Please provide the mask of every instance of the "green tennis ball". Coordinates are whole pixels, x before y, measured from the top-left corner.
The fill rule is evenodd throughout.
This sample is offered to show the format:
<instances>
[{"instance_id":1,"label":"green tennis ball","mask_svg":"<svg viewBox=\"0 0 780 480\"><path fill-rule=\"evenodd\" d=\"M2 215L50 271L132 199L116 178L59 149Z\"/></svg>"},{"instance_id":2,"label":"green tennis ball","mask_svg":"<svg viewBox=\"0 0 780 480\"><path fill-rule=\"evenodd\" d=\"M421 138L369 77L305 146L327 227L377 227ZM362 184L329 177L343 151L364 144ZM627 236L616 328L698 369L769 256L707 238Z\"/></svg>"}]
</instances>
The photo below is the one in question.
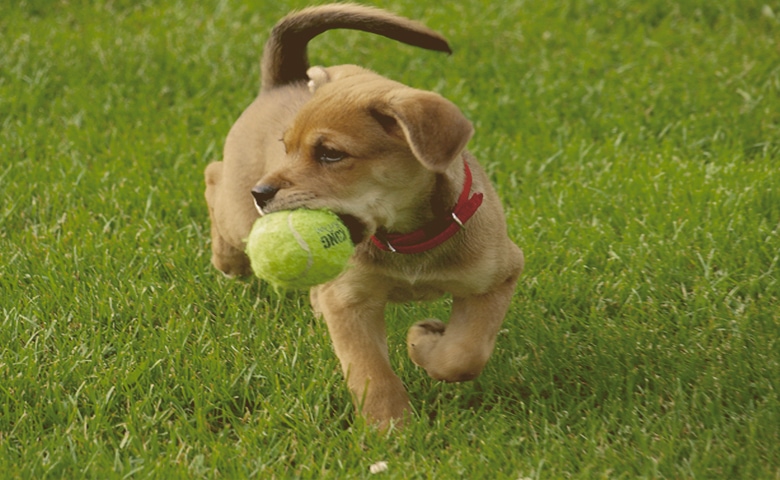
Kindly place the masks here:
<instances>
[{"instance_id":1,"label":"green tennis ball","mask_svg":"<svg viewBox=\"0 0 780 480\"><path fill-rule=\"evenodd\" d=\"M259 218L254 224L247 239L246 250L252 269L256 276L267 281L278 288L304 289L330 281L339 275L346 267L349 259L355 251L348 229L333 212L326 210L297 209L270 213Z\"/></svg>"}]
</instances>

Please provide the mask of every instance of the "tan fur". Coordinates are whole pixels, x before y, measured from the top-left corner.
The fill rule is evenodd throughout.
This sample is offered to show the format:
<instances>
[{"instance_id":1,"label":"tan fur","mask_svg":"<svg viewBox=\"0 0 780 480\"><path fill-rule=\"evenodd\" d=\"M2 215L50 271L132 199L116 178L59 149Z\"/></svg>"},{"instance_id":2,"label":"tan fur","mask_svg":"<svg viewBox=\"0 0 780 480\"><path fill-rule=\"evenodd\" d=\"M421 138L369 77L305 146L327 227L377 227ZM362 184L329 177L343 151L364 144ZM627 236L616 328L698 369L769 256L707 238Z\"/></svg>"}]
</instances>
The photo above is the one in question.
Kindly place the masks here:
<instances>
[{"instance_id":1,"label":"tan fur","mask_svg":"<svg viewBox=\"0 0 780 480\"><path fill-rule=\"evenodd\" d=\"M447 51L440 36L417 23L375 9L350 5L327 5L292 14L279 22L267 44L263 72L263 90L232 127L225 144L224 159L206 168L206 194L212 225L212 264L227 275L245 275L251 273L243 242L258 214L251 194L252 188L272 189L273 195L264 203L263 212L297 208L327 208L358 220L363 230L349 267L339 278L311 290L312 305L324 318L356 404L365 417L382 425L403 420L410 409L407 393L389 363L383 311L387 302L434 299L449 293L453 299L449 323L427 319L412 326L406 338L410 357L434 378L446 381L464 381L477 377L489 359L523 265L523 253L507 236L502 207L482 168L464 148L474 129L455 105L435 93L413 89L354 65L309 68L305 58L305 41L328 28L355 28L389 36L407 43ZM473 173L473 192L483 192L485 202L463 230L441 246L424 253L407 255L380 251L367 238L378 231L406 233L428 223L455 204L464 182L464 159ZM325 162L317 156L322 148L347 154L341 161ZM283 49L279 42L296 37L304 52ZM298 72L295 77L284 69L289 62Z\"/></svg>"}]
</instances>

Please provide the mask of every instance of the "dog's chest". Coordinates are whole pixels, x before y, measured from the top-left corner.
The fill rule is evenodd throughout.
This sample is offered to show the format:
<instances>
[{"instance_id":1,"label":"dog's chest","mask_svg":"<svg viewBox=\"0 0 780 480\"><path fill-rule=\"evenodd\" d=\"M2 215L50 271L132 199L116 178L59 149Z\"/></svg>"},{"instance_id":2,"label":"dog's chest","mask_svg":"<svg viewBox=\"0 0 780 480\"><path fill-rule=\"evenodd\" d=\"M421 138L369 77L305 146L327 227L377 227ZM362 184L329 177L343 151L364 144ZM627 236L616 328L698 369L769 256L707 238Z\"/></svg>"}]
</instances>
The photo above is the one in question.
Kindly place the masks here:
<instances>
[{"instance_id":1,"label":"dog's chest","mask_svg":"<svg viewBox=\"0 0 780 480\"><path fill-rule=\"evenodd\" d=\"M426 274L423 268L419 266L414 267L409 266L396 272L389 295L391 301L417 301L434 300L440 297L446 293L447 289L440 284L440 282Z\"/></svg>"}]
</instances>

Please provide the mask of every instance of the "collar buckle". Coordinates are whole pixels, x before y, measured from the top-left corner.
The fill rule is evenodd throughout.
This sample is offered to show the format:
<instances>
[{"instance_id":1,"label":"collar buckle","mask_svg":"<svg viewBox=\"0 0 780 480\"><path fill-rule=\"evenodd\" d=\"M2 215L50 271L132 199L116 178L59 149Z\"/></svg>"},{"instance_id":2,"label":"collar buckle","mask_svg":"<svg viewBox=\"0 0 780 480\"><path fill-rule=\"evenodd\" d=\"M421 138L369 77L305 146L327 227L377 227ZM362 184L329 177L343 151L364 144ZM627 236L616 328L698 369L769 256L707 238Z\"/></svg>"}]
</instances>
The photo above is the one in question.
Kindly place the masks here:
<instances>
[{"instance_id":1,"label":"collar buckle","mask_svg":"<svg viewBox=\"0 0 780 480\"><path fill-rule=\"evenodd\" d=\"M465 229L465 225L463 221L457 216L455 212L452 212L451 215L453 219L456 223L461 229Z\"/></svg>"}]
</instances>

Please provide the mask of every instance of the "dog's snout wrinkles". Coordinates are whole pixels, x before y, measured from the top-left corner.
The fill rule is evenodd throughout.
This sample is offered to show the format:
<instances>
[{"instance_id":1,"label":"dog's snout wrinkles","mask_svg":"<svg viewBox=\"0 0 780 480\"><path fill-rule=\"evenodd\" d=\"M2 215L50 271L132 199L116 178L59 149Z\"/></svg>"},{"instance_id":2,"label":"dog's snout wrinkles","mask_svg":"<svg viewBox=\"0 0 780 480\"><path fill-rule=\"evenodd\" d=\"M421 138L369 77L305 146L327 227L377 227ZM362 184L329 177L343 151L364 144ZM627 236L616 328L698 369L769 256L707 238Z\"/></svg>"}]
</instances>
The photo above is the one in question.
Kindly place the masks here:
<instances>
[{"instance_id":1,"label":"dog's snout wrinkles","mask_svg":"<svg viewBox=\"0 0 780 480\"><path fill-rule=\"evenodd\" d=\"M265 207L270 200L274 197L279 190L280 189L276 187L271 185L258 185L253 188L251 192L254 198L256 206L261 209Z\"/></svg>"}]
</instances>

